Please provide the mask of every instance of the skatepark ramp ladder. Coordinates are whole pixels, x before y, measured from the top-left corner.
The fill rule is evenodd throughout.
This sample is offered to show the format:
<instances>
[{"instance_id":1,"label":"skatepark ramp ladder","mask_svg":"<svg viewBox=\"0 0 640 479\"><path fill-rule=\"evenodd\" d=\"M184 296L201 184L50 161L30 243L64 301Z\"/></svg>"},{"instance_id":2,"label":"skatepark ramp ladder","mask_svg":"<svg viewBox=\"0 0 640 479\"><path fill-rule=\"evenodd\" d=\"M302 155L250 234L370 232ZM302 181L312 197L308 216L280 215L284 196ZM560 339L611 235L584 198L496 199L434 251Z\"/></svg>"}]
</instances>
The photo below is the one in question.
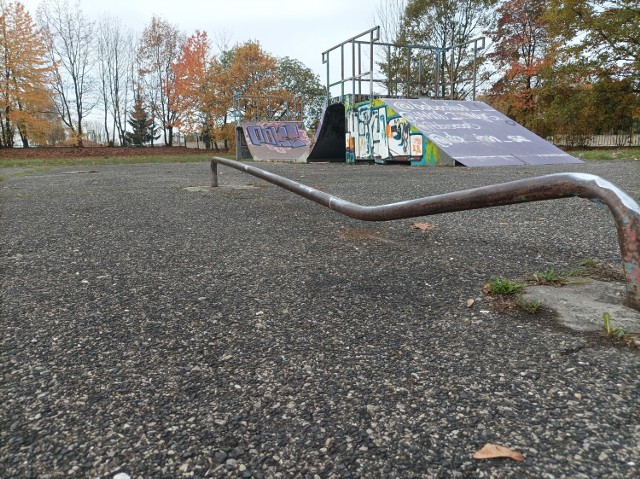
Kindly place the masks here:
<instances>
[{"instance_id":1,"label":"skatepark ramp ladder","mask_svg":"<svg viewBox=\"0 0 640 479\"><path fill-rule=\"evenodd\" d=\"M269 172L243 163L214 156L211 161L211 187L218 187L218 163L255 176L322 205L346 216L366 221L385 221L467 210L563 198L580 197L607 205L616 225L626 284L626 304L632 308L640 311L640 207L633 198L610 182L595 175L576 173L559 173L461 191L378 206L362 206Z\"/></svg>"}]
</instances>

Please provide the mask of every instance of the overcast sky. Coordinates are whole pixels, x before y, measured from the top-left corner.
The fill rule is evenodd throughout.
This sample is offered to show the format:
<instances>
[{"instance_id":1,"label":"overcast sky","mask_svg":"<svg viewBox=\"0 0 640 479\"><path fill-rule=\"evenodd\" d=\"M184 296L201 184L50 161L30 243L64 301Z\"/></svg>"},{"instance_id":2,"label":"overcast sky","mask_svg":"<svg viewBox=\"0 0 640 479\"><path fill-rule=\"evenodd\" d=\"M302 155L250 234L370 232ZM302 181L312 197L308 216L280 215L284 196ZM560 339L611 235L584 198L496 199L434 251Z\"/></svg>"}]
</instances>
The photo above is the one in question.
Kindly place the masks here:
<instances>
[{"instance_id":1,"label":"overcast sky","mask_svg":"<svg viewBox=\"0 0 640 479\"><path fill-rule=\"evenodd\" d=\"M375 11L382 0L234 0L80 0L81 8L87 17L97 19L104 13L120 18L123 23L139 34L149 23L153 14L162 17L188 35L198 30L206 31L211 39L221 34L230 38L232 44L249 40L258 40L266 52L278 57L287 56L298 59L319 75L322 83L326 81L326 67L322 65L322 52L374 26ZM34 16L40 0L20 0ZM75 5L75 0L68 0L71 5Z\"/></svg>"}]
</instances>

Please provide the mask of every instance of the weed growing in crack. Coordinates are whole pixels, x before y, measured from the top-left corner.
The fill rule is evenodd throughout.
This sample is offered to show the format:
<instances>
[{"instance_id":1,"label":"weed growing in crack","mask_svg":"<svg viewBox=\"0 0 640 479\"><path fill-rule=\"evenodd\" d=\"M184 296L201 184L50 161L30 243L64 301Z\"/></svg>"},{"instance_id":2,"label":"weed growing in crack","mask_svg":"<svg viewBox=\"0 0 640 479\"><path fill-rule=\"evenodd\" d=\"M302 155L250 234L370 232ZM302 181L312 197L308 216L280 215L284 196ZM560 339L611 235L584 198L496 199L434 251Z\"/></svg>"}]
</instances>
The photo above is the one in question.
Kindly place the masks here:
<instances>
[{"instance_id":1,"label":"weed growing in crack","mask_svg":"<svg viewBox=\"0 0 640 479\"><path fill-rule=\"evenodd\" d=\"M517 306L522 310L529 314L534 314L538 312L542 305L539 300L527 300L522 297L518 297Z\"/></svg>"},{"instance_id":2,"label":"weed growing in crack","mask_svg":"<svg viewBox=\"0 0 640 479\"><path fill-rule=\"evenodd\" d=\"M500 310L509 310L518 309L529 314L534 314L538 312L542 305L540 301L536 300L527 300L523 298L524 284L511 281L504 278L498 278L485 283L483 290L485 294L490 295L495 301L493 306Z\"/></svg>"},{"instance_id":3,"label":"weed growing in crack","mask_svg":"<svg viewBox=\"0 0 640 479\"><path fill-rule=\"evenodd\" d=\"M524 288L524 284L513 282L503 278L498 278L485 283L485 293L493 295L512 295L521 294Z\"/></svg>"},{"instance_id":4,"label":"weed growing in crack","mask_svg":"<svg viewBox=\"0 0 640 479\"><path fill-rule=\"evenodd\" d=\"M611 315L606 311L603 315L603 324L602 329L607 336L621 339L625 337L625 332L622 328L618 327L613 327Z\"/></svg>"},{"instance_id":5,"label":"weed growing in crack","mask_svg":"<svg viewBox=\"0 0 640 479\"><path fill-rule=\"evenodd\" d=\"M554 269L551 269L541 272L534 273L533 278L533 283L541 285L562 285L567 283L567 275L563 274L558 274Z\"/></svg>"},{"instance_id":6,"label":"weed growing in crack","mask_svg":"<svg viewBox=\"0 0 640 479\"><path fill-rule=\"evenodd\" d=\"M597 261L593 259L589 258L584 258L586 259L581 260L579 264L583 267L590 268L596 268L601 264Z\"/></svg>"}]
</instances>

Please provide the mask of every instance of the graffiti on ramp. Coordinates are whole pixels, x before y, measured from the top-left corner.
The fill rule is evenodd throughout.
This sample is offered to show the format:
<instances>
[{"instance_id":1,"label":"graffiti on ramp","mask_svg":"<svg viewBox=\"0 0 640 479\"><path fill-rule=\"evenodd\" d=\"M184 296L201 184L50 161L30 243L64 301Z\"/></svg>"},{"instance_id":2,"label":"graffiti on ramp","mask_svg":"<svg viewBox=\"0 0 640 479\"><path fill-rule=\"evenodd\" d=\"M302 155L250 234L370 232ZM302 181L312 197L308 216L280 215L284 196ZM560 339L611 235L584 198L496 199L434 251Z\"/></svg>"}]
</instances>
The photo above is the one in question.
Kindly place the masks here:
<instances>
[{"instance_id":1,"label":"graffiti on ramp","mask_svg":"<svg viewBox=\"0 0 640 479\"><path fill-rule=\"evenodd\" d=\"M272 121L268 122L243 122L237 129L237 151L236 155L238 160L251 159L258 161L266 161L277 160L297 162L305 162L309 154L311 143L302 122L296 122Z\"/></svg>"}]
</instances>

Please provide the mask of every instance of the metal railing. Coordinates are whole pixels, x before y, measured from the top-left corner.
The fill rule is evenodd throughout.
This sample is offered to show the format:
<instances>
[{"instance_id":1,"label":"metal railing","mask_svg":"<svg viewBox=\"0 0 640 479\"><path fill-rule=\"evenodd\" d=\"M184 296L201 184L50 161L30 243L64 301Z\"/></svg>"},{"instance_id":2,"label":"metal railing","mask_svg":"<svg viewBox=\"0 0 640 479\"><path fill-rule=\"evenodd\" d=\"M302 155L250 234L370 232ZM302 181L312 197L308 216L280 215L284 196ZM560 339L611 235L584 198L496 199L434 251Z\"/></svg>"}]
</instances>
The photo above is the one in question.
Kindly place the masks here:
<instances>
[{"instance_id":1,"label":"metal railing","mask_svg":"<svg viewBox=\"0 0 640 479\"><path fill-rule=\"evenodd\" d=\"M352 218L368 221L385 221L467 210L563 198L580 197L604 204L610 211L616 225L626 283L626 304L632 308L640 311L640 207L633 198L610 182L595 175L576 173L559 173L461 191L378 206L362 206L269 172L240 162L214 157L211 161L211 187L218 187L218 163L255 176Z\"/></svg>"}]
</instances>

